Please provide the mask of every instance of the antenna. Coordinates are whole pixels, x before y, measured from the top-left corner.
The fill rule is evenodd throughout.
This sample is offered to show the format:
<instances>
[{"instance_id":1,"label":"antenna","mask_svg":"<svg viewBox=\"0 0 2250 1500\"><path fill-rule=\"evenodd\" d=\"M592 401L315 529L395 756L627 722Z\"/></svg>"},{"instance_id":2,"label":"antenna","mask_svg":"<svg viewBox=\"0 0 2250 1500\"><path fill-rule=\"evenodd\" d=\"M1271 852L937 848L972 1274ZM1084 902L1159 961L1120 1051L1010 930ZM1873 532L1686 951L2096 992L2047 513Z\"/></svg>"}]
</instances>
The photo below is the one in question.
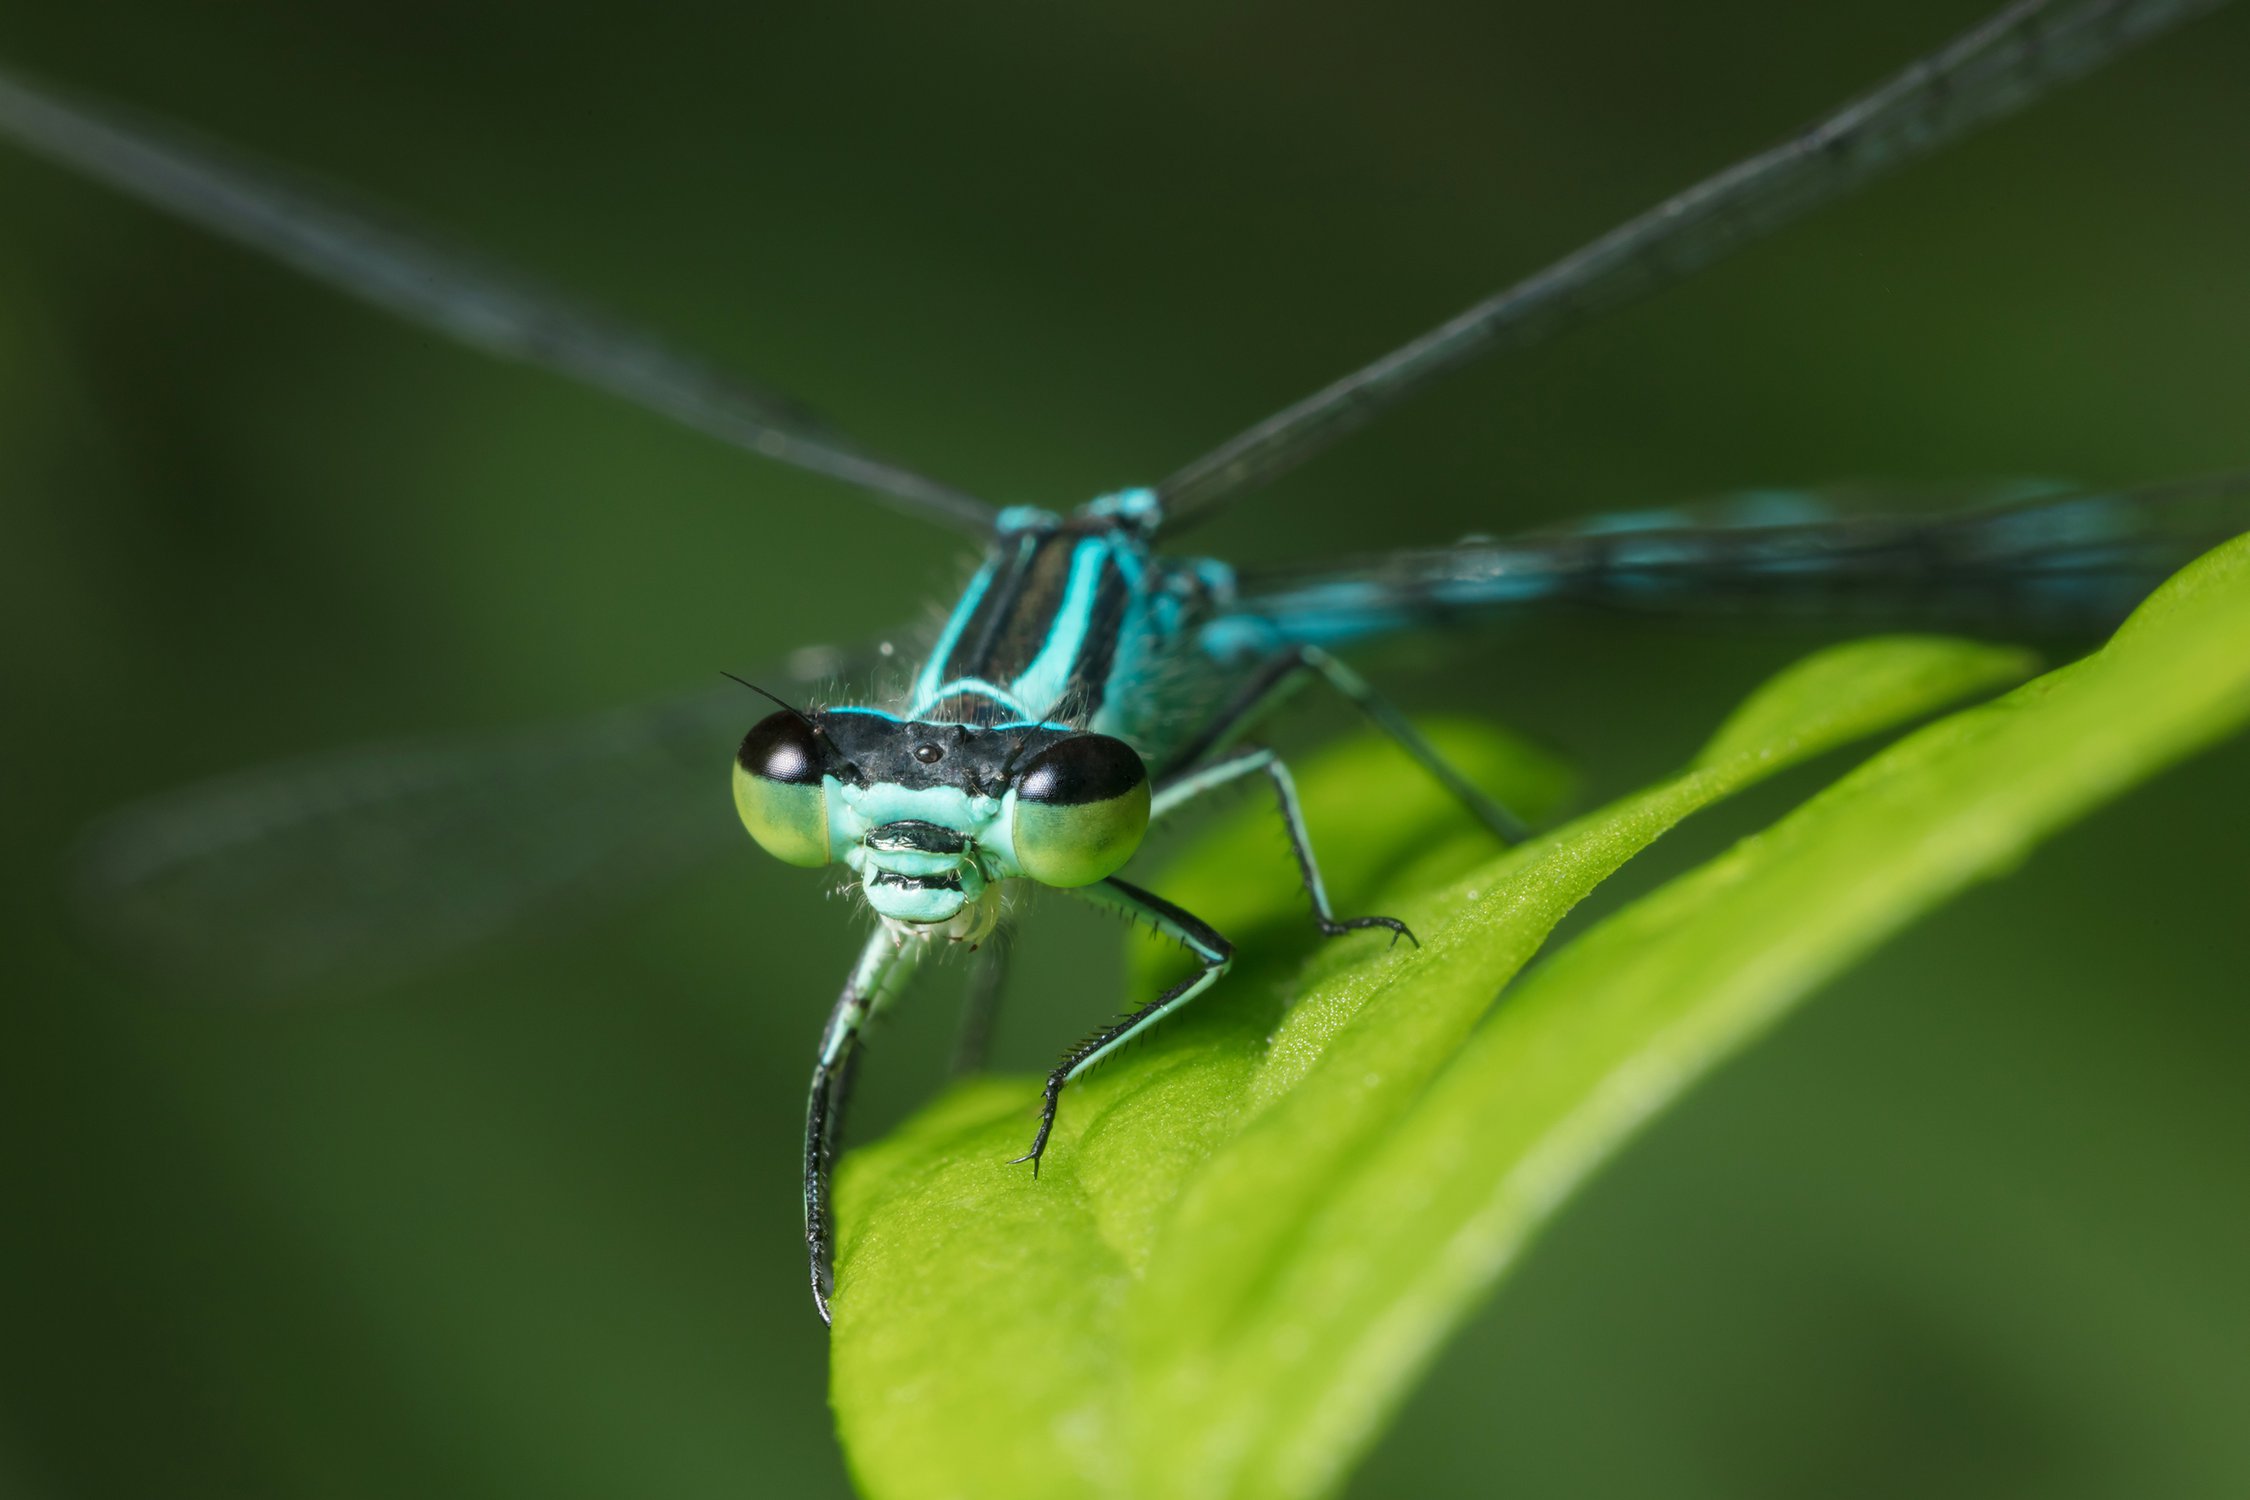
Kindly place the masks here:
<instances>
[{"instance_id":1,"label":"antenna","mask_svg":"<svg viewBox=\"0 0 2250 1500\"><path fill-rule=\"evenodd\" d=\"M818 732L819 728L809 713L768 690L729 671L722 669L721 675L769 700L784 710L796 716Z\"/></svg>"}]
</instances>

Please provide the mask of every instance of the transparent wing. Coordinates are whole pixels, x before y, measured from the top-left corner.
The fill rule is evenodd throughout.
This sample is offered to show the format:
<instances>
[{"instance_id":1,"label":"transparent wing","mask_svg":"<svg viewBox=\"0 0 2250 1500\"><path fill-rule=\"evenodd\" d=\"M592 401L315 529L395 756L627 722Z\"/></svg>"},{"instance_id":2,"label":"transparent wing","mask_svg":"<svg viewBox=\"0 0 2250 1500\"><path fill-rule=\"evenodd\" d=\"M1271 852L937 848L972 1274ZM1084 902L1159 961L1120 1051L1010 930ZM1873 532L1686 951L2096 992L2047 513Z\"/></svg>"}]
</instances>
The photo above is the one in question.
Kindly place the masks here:
<instances>
[{"instance_id":1,"label":"transparent wing","mask_svg":"<svg viewBox=\"0 0 2250 1500\"><path fill-rule=\"evenodd\" d=\"M39 155L276 259L324 283L497 356L558 371L760 455L852 484L900 510L982 538L991 534L993 512L984 502L868 453L836 435L794 401L724 374L710 365L528 283L319 196L288 176L172 130L130 122L116 111L96 111L0 70L0 131Z\"/></svg>"},{"instance_id":2,"label":"transparent wing","mask_svg":"<svg viewBox=\"0 0 2250 1500\"><path fill-rule=\"evenodd\" d=\"M1872 492L1760 492L1699 510L1655 511L1605 517L1566 529L1389 554L1336 568L1247 570L1239 577L1240 615L1271 637L1295 643L1341 644L1409 628L1440 626L1540 608L1575 605L1665 615L1794 615L1890 625L1926 624L2030 630L2099 628L2115 623L2154 585L2202 550L2250 528L2250 472L2108 494L2007 486L2003 503L1933 515L1871 513L1903 497Z\"/></svg>"},{"instance_id":3,"label":"transparent wing","mask_svg":"<svg viewBox=\"0 0 2250 1500\"><path fill-rule=\"evenodd\" d=\"M732 685L665 702L497 737L423 740L360 747L247 770L162 795L109 816L82 839L74 873L81 908L97 939L162 976L254 995L344 981L348 986L391 979L542 916L624 898L742 844L724 789L727 764L742 734L772 706ZM860 674L869 657L810 650L764 680L785 693Z\"/></svg>"},{"instance_id":4,"label":"transparent wing","mask_svg":"<svg viewBox=\"0 0 2250 1500\"><path fill-rule=\"evenodd\" d=\"M1800 134L1681 193L1526 280L1468 309L1450 321L1268 418L1175 473L1159 489L1169 532L1210 513L1229 495L1271 478L1331 443L1438 376L1490 351L1527 346L1709 264L1868 181L2031 102L2044 93L2223 0L2019 0L1980 26Z\"/></svg>"}]
</instances>

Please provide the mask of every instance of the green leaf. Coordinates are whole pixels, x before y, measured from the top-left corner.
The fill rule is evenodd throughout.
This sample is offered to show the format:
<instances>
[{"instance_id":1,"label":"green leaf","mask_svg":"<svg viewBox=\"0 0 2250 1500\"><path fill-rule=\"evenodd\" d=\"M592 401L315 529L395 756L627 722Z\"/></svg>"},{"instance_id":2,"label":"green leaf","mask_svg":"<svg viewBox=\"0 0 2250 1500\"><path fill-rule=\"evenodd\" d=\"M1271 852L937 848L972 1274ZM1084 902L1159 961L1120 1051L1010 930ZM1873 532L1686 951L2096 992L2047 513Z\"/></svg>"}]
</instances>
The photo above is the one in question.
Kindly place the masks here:
<instances>
[{"instance_id":1,"label":"green leaf","mask_svg":"<svg viewBox=\"0 0 2250 1500\"><path fill-rule=\"evenodd\" d=\"M1680 819L1788 766L2023 676L2020 653L1921 637L1860 642L1812 656L1754 695L1680 776L1501 855L1461 832L1459 815L1372 744L1347 745L1300 777L1340 905L1404 916L1424 946L1390 953L1365 940L1307 945L1300 901L1287 891L1272 830L1245 811L1157 887L1236 937L1245 958L1205 1003L1113 1066L1072 1086L1042 1178L1003 1164L1023 1149L1036 1085L990 1080L957 1090L845 1164L832 1397L854 1472L873 1496L1308 1496L1332 1492L1454 1328L1575 1188L1640 1125L1846 963L1966 884L2004 872L2058 826L2250 718L2250 539L2215 552L2164 587L2101 652L1895 743L1762 833L1601 922L1509 988L1569 909ZM1453 732L1447 747L1505 797L1553 795L1555 772L1515 743ZM1152 986L1173 969L1142 964L1134 982Z\"/></svg>"}]
</instances>

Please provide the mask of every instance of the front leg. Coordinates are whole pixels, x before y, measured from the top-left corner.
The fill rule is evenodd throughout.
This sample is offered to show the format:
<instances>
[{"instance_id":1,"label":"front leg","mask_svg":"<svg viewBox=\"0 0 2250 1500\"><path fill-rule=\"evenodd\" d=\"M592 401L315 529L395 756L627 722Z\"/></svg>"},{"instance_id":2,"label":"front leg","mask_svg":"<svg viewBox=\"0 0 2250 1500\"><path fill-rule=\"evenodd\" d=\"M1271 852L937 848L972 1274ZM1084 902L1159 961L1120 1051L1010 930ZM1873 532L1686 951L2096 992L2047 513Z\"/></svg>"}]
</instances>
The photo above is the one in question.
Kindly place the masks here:
<instances>
[{"instance_id":1,"label":"front leg","mask_svg":"<svg viewBox=\"0 0 2250 1500\"><path fill-rule=\"evenodd\" d=\"M901 987L919 961L928 944L918 941L899 942L887 929L878 929L869 939L831 1013L811 1079L804 1145L804 1213L813 1297L822 1322L829 1323L833 1278L833 1227L831 1178L865 1022Z\"/></svg>"},{"instance_id":2,"label":"front leg","mask_svg":"<svg viewBox=\"0 0 2250 1500\"><path fill-rule=\"evenodd\" d=\"M1217 981L1232 962L1233 944L1198 918L1144 890L1113 877L1093 885L1072 890L1072 894L1095 905L1150 924L1156 931L1177 941L1199 960L1200 970L1171 987L1154 1000L1074 1046L1048 1076L1043 1094L1039 1125L1030 1150L1010 1164L1031 1162L1035 1177L1052 1129L1063 1087L1140 1032L1186 1004Z\"/></svg>"}]
</instances>

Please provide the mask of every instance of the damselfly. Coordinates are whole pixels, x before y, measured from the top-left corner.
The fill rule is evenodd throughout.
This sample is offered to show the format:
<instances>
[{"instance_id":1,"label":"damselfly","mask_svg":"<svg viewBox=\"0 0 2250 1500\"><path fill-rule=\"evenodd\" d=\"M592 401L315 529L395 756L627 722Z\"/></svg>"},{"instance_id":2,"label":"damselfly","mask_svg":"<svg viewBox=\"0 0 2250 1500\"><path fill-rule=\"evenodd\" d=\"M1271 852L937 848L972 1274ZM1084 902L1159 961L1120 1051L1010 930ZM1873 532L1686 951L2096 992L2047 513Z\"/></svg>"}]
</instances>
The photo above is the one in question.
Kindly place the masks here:
<instances>
[{"instance_id":1,"label":"damselfly","mask_svg":"<svg viewBox=\"0 0 2250 1500\"><path fill-rule=\"evenodd\" d=\"M906 689L886 701L817 703L802 695L858 666L851 653L809 652L759 686L782 701L741 740L732 777L739 819L766 850L796 865L846 865L878 919L823 1032L809 1101L804 1160L806 1230L815 1300L826 1315L831 1237L828 1183L863 1027L935 950L986 939L1011 881L1050 886L1149 922L1196 956L1197 972L1073 1048L1048 1079L1025 1163L1035 1172L1068 1083L1220 979L1233 952L1224 935L1121 875L1150 821L1228 783L1263 781L1272 790L1321 933L1412 937L1396 919L1332 908L1286 765L1243 738L1289 688L1323 683L1357 705L1503 840L1523 832L1332 652L1377 636L1563 601L1655 612L1858 610L1882 617L2089 622L2110 619L2187 551L2250 522L2239 478L2120 494L2049 494L1935 519L1836 517L1772 497L1713 512L1612 517L1563 531L1391 554L1330 567L1244 570L1165 549L1184 530L1474 356L1530 344L1705 265L1845 191L2014 109L2218 0L2026 0L1778 147L1735 166L1240 435L1151 488L1121 490L1069 512L993 507L851 444L789 402L360 215L331 207L278 175L0 74L0 127L34 150L488 351L566 372L758 453L847 483L902 514L975 537L987 556ZM572 743L327 761L229 782L126 816L94 844L94 869L109 902L144 939L289 976L373 944L432 952L476 936L599 872L603 831L661 811L635 801L634 762L705 750L737 707L699 700L654 715L615 718ZM488 869L430 872L413 930L399 928L397 852L467 828ZM542 835L559 784L580 791L568 841ZM374 826L389 836L379 851L344 830Z\"/></svg>"}]
</instances>

